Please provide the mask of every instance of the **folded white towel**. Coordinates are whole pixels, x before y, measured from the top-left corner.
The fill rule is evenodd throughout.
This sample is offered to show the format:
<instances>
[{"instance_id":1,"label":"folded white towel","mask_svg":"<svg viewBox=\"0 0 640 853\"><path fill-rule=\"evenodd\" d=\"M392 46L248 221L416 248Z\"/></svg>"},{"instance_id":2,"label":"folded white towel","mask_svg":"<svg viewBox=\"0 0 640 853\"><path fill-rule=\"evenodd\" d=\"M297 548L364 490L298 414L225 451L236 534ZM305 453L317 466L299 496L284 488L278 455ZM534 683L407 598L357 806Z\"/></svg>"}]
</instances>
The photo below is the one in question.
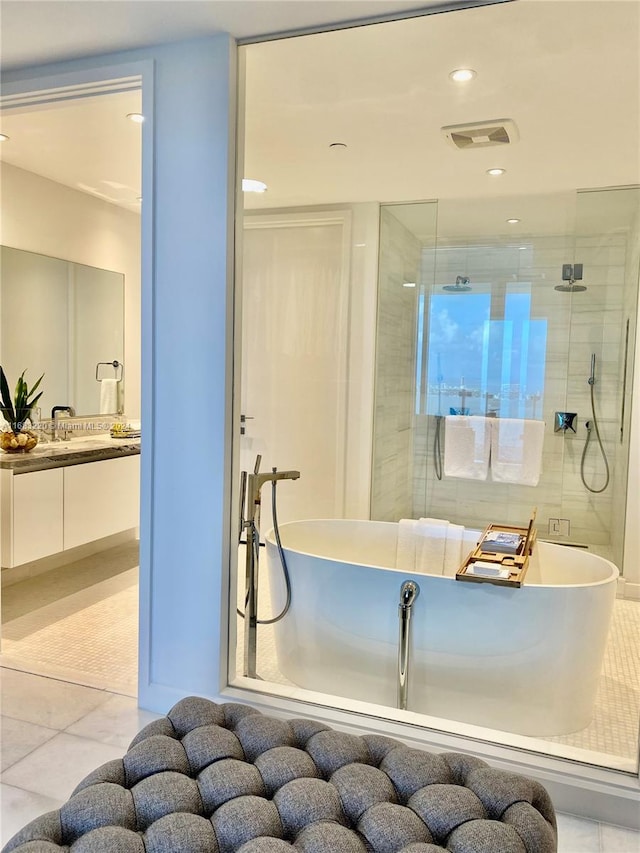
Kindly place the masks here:
<instances>
[{"instance_id":1,"label":"folded white towel","mask_svg":"<svg viewBox=\"0 0 640 853\"><path fill-rule=\"evenodd\" d=\"M462 562L463 542L463 538L465 530L464 526L450 523L447 529L447 536L445 548L443 574L447 576L454 576Z\"/></svg>"},{"instance_id":2,"label":"folded white towel","mask_svg":"<svg viewBox=\"0 0 640 853\"><path fill-rule=\"evenodd\" d=\"M114 378L109 378L100 380L100 414L111 414L118 412L118 381Z\"/></svg>"},{"instance_id":3,"label":"folded white towel","mask_svg":"<svg viewBox=\"0 0 640 853\"><path fill-rule=\"evenodd\" d=\"M445 551L449 521L431 518L420 518L415 527L415 532L417 537L416 552L416 570L431 574L443 574Z\"/></svg>"},{"instance_id":4,"label":"folded white towel","mask_svg":"<svg viewBox=\"0 0 640 853\"><path fill-rule=\"evenodd\" d=\"M491 479L496 482L536 486L540 480L545 422L538 420L497 418L492 420L491 431Z\"/></svg>"},{"instance_id":5,"label":"folded white towel","mask_svg":"<svg viewBox=\"0 0 640 853\"><path fill-rule=\"evenodd\" d=\"M445 476L481 480L486 480L489 466L491 440L491 419L478 416L446 416L445 423L444 471Z\"/></svg>"},{"instance_id":6,"label":"folded white towel","mask_svg":"<svg viewBox=\"0 0 640 853\"><path fill-rule=\"evenodd\" d=\"M400 519L398 526L397 546L396 557L396 567L405 571L415 571L416 567L416 544L417 538L415 529L417 524L416 519Z\"/></svg>"}]
</instances>

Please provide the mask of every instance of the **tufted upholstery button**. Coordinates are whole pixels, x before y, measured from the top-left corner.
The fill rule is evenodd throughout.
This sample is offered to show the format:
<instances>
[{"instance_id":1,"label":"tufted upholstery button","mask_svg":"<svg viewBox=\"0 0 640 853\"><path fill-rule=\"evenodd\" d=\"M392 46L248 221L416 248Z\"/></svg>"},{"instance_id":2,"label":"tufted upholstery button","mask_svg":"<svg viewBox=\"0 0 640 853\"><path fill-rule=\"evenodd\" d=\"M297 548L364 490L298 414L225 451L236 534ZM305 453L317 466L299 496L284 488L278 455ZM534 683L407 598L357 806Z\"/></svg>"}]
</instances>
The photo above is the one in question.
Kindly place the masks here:
<instances>
[{"instance_id":1,"label":"tufted upholstery button","mask_svg":"<svg viewBox=\"0 0 640 853\"><path fill-rule=\"evenodd\" d=\"M259 836L267 836L282 838L283 834L282 824L278 811L273 802L254 796L241 796L225 803L215 811L211 818L220 849L220 853L232 853L245 842Z\"/></svg>"},{"instance_id":2,"label":"tufted upholstery button","mask_svg":"<svg viewBox=\"0 0 640 853\"><path fill-rule=\"evenodd\" d=\"M307 752L301 749L285 746L281 746L268 750L257 757L254 764L261 776L268 796L272 797L277 790L287 783L297 778L316 778L320 775L315 764Z\"/></svg>"},{"instance_id":3,"label":"tufted upholstery button","mask_svg":"<svg viewBox=\"0 0 640 853\"><path fill-rule=\"evenodd\" d=\"M74 795L60 808L60 819L63 843L69 844L93 829L106 826L117 826L132 830L136 830L136 816L131 792L118 785L110 783L101 783L85 789Z\"/></svg>"},{"instance_id":4,"label":"tufted upholstery button","mask_svg":"<svg viewBox=\"0 0 640 853\"><path fill-rule=\"evenodd\" d=\"M239 760L230 758L215 762L204 769L198 778L198 783L205 815L211 816L216 809L224 803L237 797L251 795L264 797L265 793L265 787L259 771L255 766Z\"/></svg>"},{"instance_id":5,"label":"tufted upholstery button","mask_svg":"<svg viewBox=\"0 0 640 853\"><path fill-rule=\"evenodd\" d=\"M301 749L306 749L307 743L311 737L321 731L330 731L329 727L316 721L307 720L307 719L294 718L288 722L291 726L296 740L296 746Z\"/></svg>"},{"instance_id":6,"label":"tufted upholstery button","mask_svg":"<svg viewBox=\"0 0 640 853\"><path fill-rule=\"evenodd\" d=\"M301 853L338 853L367 853L367 848L363 840L353 832L342 826L328 822L319 822L308 826L298 836L293 846L295 850Z\"/></svg>"},{"instance_id":7,"label":"tufted upholstery button","mask_svg":"<svg viewBox=\"0 0 640 853\"><path fill-rule=\"evenodd\" d=\"M346 821L338 793L333 785L320 779L295 779L286 784L275 793L273 801L277 808L283 825L285 837L293 838L308 825L320 821L334 821L345 825Z\"/></svg>"},{"instance_id":8,"label":"tufted upholstery button","mask_svg":"<svg viewBox=\"0 0 640 853\"><path fill-rule=\"evenodd\" d=\"M200 697L190 697L177 702L168 713L167 718L171 722L176 737L181 738L187 733L200 726L209 725L222 726L226 724L224 707Z\"/></svg>"},{"instance_id":9,"label":"tufted upholstery button","mask_svg":"<svg viewBox=\"0 0 640 853\"><path fill-rule=\"evenodd\" d=\"M144 841L144 853L176 853L180 851L191 853L219 853L219 848L213 827L210 821L204 817L185 813L169 814L155 822L147 830Z\"/></svg>"},{"instance_id":10,"label":"tufted upholstery button","mask_svg":"<svg viewBox=\"0 0 640 853\"><path fill-rule=\"evenodd\" d=\"M422 788L415 792L409 800L408 805L424 822L429 828L436 841L441 842L459 825L469 820L486 818L486 812L482 803L472 791L464 787L447 784L439 784L435 783Z\"/></svg>"},{"instance_id":11,"label":"tufted upholstery button","mask_svg":"<svg viewBox=\"0 0 640 853\"><path fill-rule=\"evenodd\" d=\"M321 775L327 779L338 769L348 763L356 762L370 764L371 758L367 747L363 740L356 736L331 730L325 730L314 735L307 743L306 749L314 761Z\"/></svg>"},{"instance_id":12,"label":"tufted upholstery button","mask_svg":"<svg viewBox=\"0 0 640 853\"><path fill-rule=\"evenodd\" d=\"M217 761L230 758L244 761L245 757L243 747L235 734L227 729L215 726L206 726L197 728L185 734L182 743L191 771L194 776L210 764Z\"/></svg>"},{"instance_id":13,"label":"tufted upholstery button","mask_svg":"<svg viewBox=\"0 0 640 853\"><path fill-rule=\"evenodd\" d=\"M483 767L472 770L468 775L465 785L472 790L482 802L490 818L500 820L505 810L515 802L522 801L530 803L533 798L533 788L530 781L521 776L487 767Z\"/></svg>"},{"instance_id":14,"label":"tufted upholstery button","mask_svg":"<svg viewBox=\"0 0 640 853\"><path fill-rule=\"evenodd\" d=\"M139 834L119 826L106 826L89 831L72 844L70 848L71 853L96 853L96 851L111 851L119 853L145 853L145 846Z\"/></svg>"},{"instance_id":15,"label":"tufted upholstery button","mask_svg":"<svg viewBox=\"0 0 640 853\"><path fill-rule=\"evenodd\" d=\"M377 768L367 765L354 763L345 765L334 773L330 780L331 784L335 786L340 796L343 809L352 825L356 825L363 813L373 805L382 802L397 803L397 798L395 788L387 775Z\"/></svg>"},{"instance_id":16,"label":"tufted upholstery button","mask_svg":"<svg viewBox=\"0 0 640 853\"><path fill-rule=\"evenodd\" d=\"M195 814L202 814L203 810L202 801L197 783L189 777L175 772L162 772L149 777L139 782L132 790L138 826L139 829L145 830L155 821L172 812L189 812Z\"/></svg>"},{"instance_id":17,"label":"tufted upholstery button","mask_svg":"<svg viewBox=\"0 0 640 853\"><path fill-rule=\"evenodd\" d=\"M246 760L253 762L261 753L278 746L295 746L295 737L293 729L288 722L261 716L251 716L240 720L235 728L235 733L243 749Z\"/></svg>"},{"instance_id":18,"label":"tufted upholstery button","mask_svg":"<svg viewBox=\"0 0 640 853\"><path fill-rule=\"evenodd\" d=\"M523 802L516 802L504 811L501 821L514 827L523 841L528 853L537 853L538 850L551 849L554 842L552 829L550 825L540 812L530 804Z\"/></svg>"},{"instance_id":19,"label":"tufted upholstery button","mask_svg":"<svg viewBox=\"0 0 640 853\"><path fill-rule=\"evenodd\" d=\"M238 849L238 853L293 853L293 848L289 843L279 839L268 837L259 837L244 844Z\"/></svg>"},{"instance_id":20,"label":"tufted upholstery button","mask_svg":"<svg viewBox=\"0 0 640 853\"><path fill-rule=\"evenodd\" d=\"M185 750L181 742L170 737L162 735L153 735L135 746L128 751L122 760L124 765L126 786L131 788L140 781L156 773L164 771L173 771L183 774L188 774L190 769Z\"/></svg>"},{"instance_id":21,"label":"tufted upholstery button","mask_svg":"<svg viewBox=\"0 0 640 853\"><path fill-rule=\"evenodd\" d=\"M85 778L65 805L32 821L5 846L4 853L268 853L526 853L554 853L557 849L555 814L547 792L538 782L491 768L482 760L453 753L433 754L404 746L399 741L379 735L357 736L333 730L315 721L300 719L286 721L264 716L251 708L235 703L221 705L193 696L176 704L165 718L150 723L134 739L124 758L106 763Z\"/></svg>"},{"instance_id":22,"label":"tufted upholstery button","mask_svg":"<svg viewBox=\"0 0 640 853\"><path fill-rule=\"evenodd\" d=\"M524 843L514 828L497 821L489 820L473 820L465 823L453 831L447 842L447 848L454 853L505 853L527 853Z\"/></svg>"},{"instance_id":23,"label":"tufted upholstery button","mask_svg":"<svg viewBox=\"0 0 640 853\"><path fill-rule=\"evenodd\" d=\"M414 842L432 842L433 838L427 826L416 814L404 806L390 803L380 803L373 806L363 815L358 823L358 830L366 839L374 853L396 853L404 847Z\"/></svg>"},{"instance_id":24,"label":"tufted upholstery button","mask_svg":"<svg viewBox=\"0 0 640 853\"><path fill-rule=\"evenodd\" d=\"M379 766L391 779L397 791L401 802L405 804L415 792L426 785L441 783L448 784L452 782L452 774L450 768L440 756L403 746L398 746L393 750L389 751Z\"/></svg>"}]
</instances>

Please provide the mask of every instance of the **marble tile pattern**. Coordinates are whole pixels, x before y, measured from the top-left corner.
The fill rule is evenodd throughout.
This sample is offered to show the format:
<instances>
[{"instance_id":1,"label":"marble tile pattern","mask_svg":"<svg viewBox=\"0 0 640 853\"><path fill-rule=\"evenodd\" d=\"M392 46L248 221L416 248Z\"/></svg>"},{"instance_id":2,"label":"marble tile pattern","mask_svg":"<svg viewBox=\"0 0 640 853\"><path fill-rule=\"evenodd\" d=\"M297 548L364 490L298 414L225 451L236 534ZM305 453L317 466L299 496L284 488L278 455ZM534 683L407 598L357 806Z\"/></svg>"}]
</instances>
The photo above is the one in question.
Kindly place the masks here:
<instances>
[{"instance_id":1,"label":"marble tile pattern","mask_svg":"<svg viewBox=\"0 0 640 853\"><path fill-rule=\"evenodd\" d=\"M412 441L415 346L416 288L402 287L405 281L418 282L420 267L420 242L388 209L382 208L380 223L380 253L376 358L374 428L372 478L372 505L375 509L375 517L381 520L393 520L411 515L413 498L412 489L413 445Z\"/></svg>"},{"instance_id":2,"label":"marble tile pattern","mask_svg":"<svg viewBox=\"0 0 640 853\"><path fill-rule=\"evenodd\" d=\"M76 784L90 771L105 761L122 756L126 750L125 741L158 715L138 710L135 699L23 673L15 673L3 668L0 672L0 689L2 693L2 726L23 722L33 725L33 717L56 725L46 727L53 735L37 746L28 727L22 737L15 726L11 738L2 740L3 757L11 752L12 760L0 778L0 844L5 844L21 827L40 814L60 807ZM569 815L558 814L559 853L637 853L640 849L640 833L624 828L605 824ZM74 723L66 726L66 721L74 718ZM30 707L37 703L37 712ZM8 706L13 716L6 713Z\"/></svg>"}]
</instances>

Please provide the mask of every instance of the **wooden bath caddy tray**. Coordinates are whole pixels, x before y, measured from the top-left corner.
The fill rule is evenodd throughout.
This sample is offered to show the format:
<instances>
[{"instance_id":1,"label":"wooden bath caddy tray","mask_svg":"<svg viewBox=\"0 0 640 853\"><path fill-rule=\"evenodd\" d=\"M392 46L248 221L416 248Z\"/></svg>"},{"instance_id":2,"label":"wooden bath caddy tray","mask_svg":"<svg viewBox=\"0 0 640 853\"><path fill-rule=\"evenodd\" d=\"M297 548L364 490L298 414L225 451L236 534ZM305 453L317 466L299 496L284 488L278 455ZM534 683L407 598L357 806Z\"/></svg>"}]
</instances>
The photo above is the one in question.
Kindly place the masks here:
<instances>
[{"instance_id":1,"label":"wooden bath caddy tray","mask_svg":"<svg viewBox=\"0 0 640 853\"><path fill-rule=\"evenodd\" d=\"M531 554L536 540L536 531L533 527L536 511L534 511L527 527L521 527L497 524L491 524L485 529L474 550L469 554L456 574L456 580L477 583L485 583L513 587L521 587L525 578Z\"/></svg>"}]
</instances>

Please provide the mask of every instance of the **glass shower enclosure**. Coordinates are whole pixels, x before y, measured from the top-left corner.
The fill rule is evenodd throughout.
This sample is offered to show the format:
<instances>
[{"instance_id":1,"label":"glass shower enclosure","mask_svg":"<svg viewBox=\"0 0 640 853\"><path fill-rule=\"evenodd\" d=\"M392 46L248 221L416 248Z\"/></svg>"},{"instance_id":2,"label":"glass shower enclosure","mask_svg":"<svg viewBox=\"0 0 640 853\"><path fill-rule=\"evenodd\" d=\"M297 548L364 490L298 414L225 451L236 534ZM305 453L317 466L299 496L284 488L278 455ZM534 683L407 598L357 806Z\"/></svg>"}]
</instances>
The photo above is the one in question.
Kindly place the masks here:
<instances>
[{"instance_id":1,"label":"glass shower enclosure","mask_svg":"<svg viewBox=\"0 0 640 853\"><path fill-rule=\"evenodd\" d=\"M509 222L515 233L492 234L478 227L478 203L455 200L383 207L381 214L380 265L371 518L392 521L402 518L436 517L481 529L491 522L525 525L535 506L538 537L597 551L623 569L623 556L633 361L638 292L640 190L623 188L509 201L512 210L529 211L543 227L534 233ZM544 442L537 485L446 476L446 418L457 414L544 421ZM389 477L390 446L395 460L395 476ZM491 204L483 220L491 222Z\"/></svg>"}]
</instances>

